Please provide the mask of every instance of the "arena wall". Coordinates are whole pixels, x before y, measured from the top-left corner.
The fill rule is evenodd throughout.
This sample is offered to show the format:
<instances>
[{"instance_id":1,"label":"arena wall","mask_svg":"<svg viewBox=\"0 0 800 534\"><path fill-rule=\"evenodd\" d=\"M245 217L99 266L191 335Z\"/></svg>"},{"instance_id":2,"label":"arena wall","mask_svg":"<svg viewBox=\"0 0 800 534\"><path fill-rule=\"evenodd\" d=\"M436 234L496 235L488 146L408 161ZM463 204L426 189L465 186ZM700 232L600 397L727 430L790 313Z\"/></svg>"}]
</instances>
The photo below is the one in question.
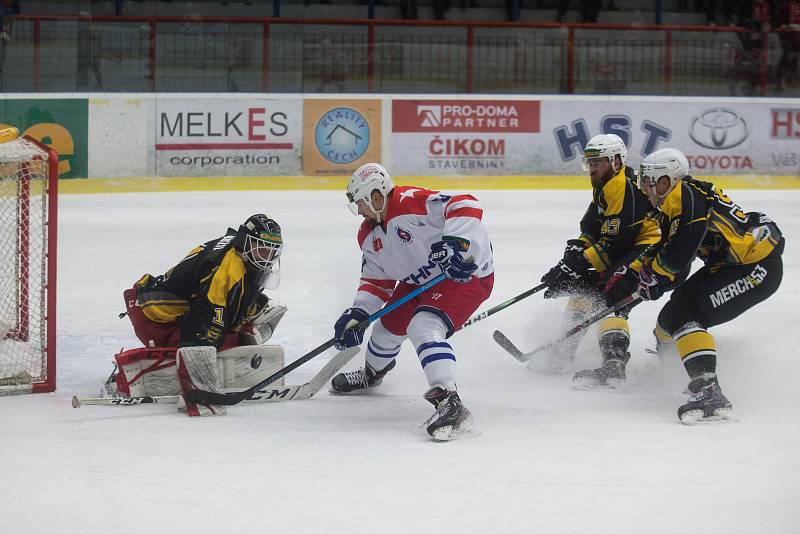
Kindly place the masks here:
<instances>
[{"instance_id":1,"label":"arena wall","mask_svg":"<svg viewBox=\"0 0 800 534\"><path fill-rule=\"evenodd\" d=\"M628 163L634 167L648 152L671 145L686 152L694 176L709 177L729 188L800 188L800 103L797 99L597 96L506 96L352 95L210 94L95 94L7 95L0 106L0 124L9 124L59 150L62 192L291 189L340 189L354 169L367 161L381 161L397 177L415 177L415 183L438 188L503 189L568 189L589 187L580 169L580 149L593 134L616 133L628 144Z\"/></svg>"}]
</instances>

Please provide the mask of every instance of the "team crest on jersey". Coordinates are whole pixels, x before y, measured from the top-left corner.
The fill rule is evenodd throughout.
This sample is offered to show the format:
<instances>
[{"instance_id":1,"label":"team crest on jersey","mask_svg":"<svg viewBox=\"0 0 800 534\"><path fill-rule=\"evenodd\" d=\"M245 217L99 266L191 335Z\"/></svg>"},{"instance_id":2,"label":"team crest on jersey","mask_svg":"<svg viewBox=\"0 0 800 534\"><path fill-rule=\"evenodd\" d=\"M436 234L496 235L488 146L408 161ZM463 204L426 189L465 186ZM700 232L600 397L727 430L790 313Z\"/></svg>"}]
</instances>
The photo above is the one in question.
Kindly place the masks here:
<instances>
[{"instance_id":1,"label":"team crest on jersey","mask_svg":"<svg viewBox=\"0 0 800 534\"><path fill-rule=\"evenodd\" d=\"M409 244L413 241L413 235L408 231L400 227L397 227L396 231L399 238L406 243Z\"/></svg>"},{"instance_id":2,"label":"team crest on jersey","mask_svg":"<svg viewBox=\"0 0 800 534\"><path fill-rule=\"evenodd\" d=\"M680 219L676 219L671 223L669 231L669 237L670 239L674 236L677 231L679 227Z\"/></svg>"},{"instance_id":3,"label":"team crest on jersey","mask_svg":"<svg viewBox=\"0 0 800 534\"><path fill-rule=\"evenodd\" d=\"M380 238L375 238L373 241L373 248L376 253L380 251L383 247L382 242Z\"/></svg>"}]
</instances>

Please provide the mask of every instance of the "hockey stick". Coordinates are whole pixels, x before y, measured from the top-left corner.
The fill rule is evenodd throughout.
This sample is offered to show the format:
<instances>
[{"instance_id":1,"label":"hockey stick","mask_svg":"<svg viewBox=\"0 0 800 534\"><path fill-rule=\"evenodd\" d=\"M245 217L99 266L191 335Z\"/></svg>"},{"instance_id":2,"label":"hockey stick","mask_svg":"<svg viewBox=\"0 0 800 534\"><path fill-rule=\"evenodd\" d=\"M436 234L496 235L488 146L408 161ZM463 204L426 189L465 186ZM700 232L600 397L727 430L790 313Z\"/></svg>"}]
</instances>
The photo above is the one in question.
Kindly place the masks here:
<instances>
[{"instance_id":1,"label":"hockey stick","mask_svg":"<svg viewBox=\"0 0 800 534\"><path fill-rule=\"evenodd\" d=\"M605 308L576 325L565 332L555 340L545 345L541 346L530 352L524 353L504 335L501 331L497 330L493 333L493 339L504 349L516 359L522 363L527 363L534 354L547 350L559 344L568 338L584 330L605 317L639 301L640 297L638 293L634 293L612 306Z\"/></svg>"},{"instance_id":2,"label":"hockey stick","mask_svg":"<svg viewBox=\"0 0 800 534\"><path fill-rule=\"evenodd\" d=\"M311 398L326 385L328 381L361 350L357 347L353 347L337 353L310 381L303 384L288 386L280 386L267 389L259 389L254 396L246 400L247 403L284 401L293 400L303 400ZM111 397L80 398L75 395L72 400L72 408L79 408L83 405L117 405L126 406L144 404L174 404L178 402L179 395L169 395L165 396Z\"/></svg>"},{"instance_id":3,"label":"hockey stick","mask_svg":"<svg viewBox=\"0 0 800 534\"><path fill-rule=\"evenodd\" d=\"M222 405L234 405L253 396L257 391L274 382L331 347L335 344L336 339L332 338L327 341L251 388L239 392L219 393L195 389L187 391L184 395L188 401L205 404ZM445 279L445 274L443 273L401 298L370 316L351 328L365 328L371 323L439 283Z\"/></svg>"},{"instance_id":4,"label":"hockey stick","mask_svg":"<svg viewBox=\"0 0 800 534\"><path fill-rule=\"evenodd\" d=\"M462 325L462 329L498 312L532 295L546 288L547 284L543 283L535 287L500 304L486 311L476 315L471 318Z\"/></svg>"}]
</instances>

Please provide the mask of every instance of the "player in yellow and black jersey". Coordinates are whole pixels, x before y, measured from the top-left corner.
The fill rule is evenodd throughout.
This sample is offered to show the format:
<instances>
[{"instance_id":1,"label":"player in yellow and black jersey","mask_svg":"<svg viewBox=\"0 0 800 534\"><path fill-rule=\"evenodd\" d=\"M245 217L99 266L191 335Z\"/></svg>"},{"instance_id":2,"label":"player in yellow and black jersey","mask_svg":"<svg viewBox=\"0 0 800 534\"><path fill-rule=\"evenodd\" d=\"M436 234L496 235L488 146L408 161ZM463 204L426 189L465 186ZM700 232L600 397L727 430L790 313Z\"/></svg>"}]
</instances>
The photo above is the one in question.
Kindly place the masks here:
<instances>
[{"instance_id":1,"label":"player in yellow and black jersey","mask_svg":"<svg viewBox=\"0 0 800 534\"><path fill-rule=\"evenodd\" d=\"M565 330L581 320L597 306L605 302L598 288L619 265L626 264L636 257L648 246L657 243L661 236L653 208L635 184L635 173L625 165L627 150L622 140L616 134L594 136L584 149L583 168L589 172L593 191L592 200L580 223L581 235L576 239L569 240L562 259L541 280L549 285L544 298L550 298L566 294L570 295L563 324ZM599 342L604 364L603 370L581 371L582 374L595 374L593 385L597 387L613 387L625 380L625 366L628 359L629 334L627 316L629 309L600 322ZM558 348L557 355L562 364L573 359L580 337L573 336Z\"/></svg>"},{"instance_id":2,"label":"player in yellow and black jersey","mask_svg":"<svg viewBox=\"0 0 800 534\"><path fill-rule=\"evenodd\" d=\"M774 293L781 283L783 271L782 256L785 240L776 224L761 212L745 212L713 184L688 177L689 164L685 156L678 149L666 148L650 154L641 165L640 186L650 200L662 213L664 238L660 249L653 258L645 257L618 271L606 287L610 294L623 295L635 290L646 300L658 299L679 273L685 270L697 256L706 264L675 290L659 314L655 337L662 343L673 341L691 379L689 384L690 400L679 408L678 417L687 424L706 419L727 418L731 416L731 404L721 391L716 374L716 345L707 328L730 321Z\"/></svg>"},{"instance_id":3,"label":"player in yellow and black jersey","mask_svg":"<svg viewBox=\"0 0 800 534\"><path fill-rule=\"evenodd\" d=\"M194 248L176 265L161 276L144 275L125 294L128 315L140 340L148 347L178 347L210 345L220 349L243 344L260 344L276 325L286 308L282 305L277 309L262 291L269 281L277 279L280 256L283 244L280 225L262 213L249 218L236 230L229 228L225 235ZM273 318L278 311L278 316L266 327L270 332L259 332L247 328L255 317L262 317L267 308L276 308L270 311Z\"/></svg>"}]
</instances>

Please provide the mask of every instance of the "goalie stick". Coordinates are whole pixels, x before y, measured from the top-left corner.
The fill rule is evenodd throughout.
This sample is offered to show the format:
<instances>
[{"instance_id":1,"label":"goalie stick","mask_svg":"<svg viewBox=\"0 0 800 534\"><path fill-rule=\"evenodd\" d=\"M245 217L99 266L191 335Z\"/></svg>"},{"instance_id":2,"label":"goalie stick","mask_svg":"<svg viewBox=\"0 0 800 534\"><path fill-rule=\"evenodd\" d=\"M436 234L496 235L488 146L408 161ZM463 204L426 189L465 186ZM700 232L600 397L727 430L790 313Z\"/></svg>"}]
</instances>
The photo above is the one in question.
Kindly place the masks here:
<instances>
[{"instance_id":1,"label":"goalie stick","mask_svg":"<svg viewBox=\"0 0 800 534\"><path fill-rule=\"evenodd\" d=\"M603 318L628 306L640 302L640 297L638 293L634 293L612 306L607 307L574 326L553 341L537 348L530 352L524 353L499 330L495 330L493 334L493 338L500 346L521 363L527 363L533 355L551 348L557 345L573 335L577 334Z\"/></svg>"},{"instance_id":2,"label":"goalie stick","mask_svg":"<svg viewBox=\"0 0 800 534\"><path fill-rule=\"evenodd\" d=\"M234 405L252 397L257 391L274 382L331 347L335 344L336 338L332 338L249 389L237 392L219 393L195 389L185 392L185 398L189 401L203 404L222 405ZM445 279L445 274L443 273L394 302L378 311L356 325L352 328L365 328L371 323L439 283Z\"/></svg>"},{"instance_id":3,"label":"goalie stick","mask_svg":"<svg viewBox=\"0 0 800 534\"><path fill-rule=\"evenodd\" d=\"M310 381L300 385L282 386L258 390L251 398L247 399L247 403L285 401L292 400L302 400L312 398L324 385L361 350L357 347L353 347L337 353ZM143 404L174 404L178 402L179 395L169 395L165 396L111 397L80 398L75 395L72 400L72 408L79 408L83 405L114 405L127 406Z\"/></svg>"}]
</instances>

